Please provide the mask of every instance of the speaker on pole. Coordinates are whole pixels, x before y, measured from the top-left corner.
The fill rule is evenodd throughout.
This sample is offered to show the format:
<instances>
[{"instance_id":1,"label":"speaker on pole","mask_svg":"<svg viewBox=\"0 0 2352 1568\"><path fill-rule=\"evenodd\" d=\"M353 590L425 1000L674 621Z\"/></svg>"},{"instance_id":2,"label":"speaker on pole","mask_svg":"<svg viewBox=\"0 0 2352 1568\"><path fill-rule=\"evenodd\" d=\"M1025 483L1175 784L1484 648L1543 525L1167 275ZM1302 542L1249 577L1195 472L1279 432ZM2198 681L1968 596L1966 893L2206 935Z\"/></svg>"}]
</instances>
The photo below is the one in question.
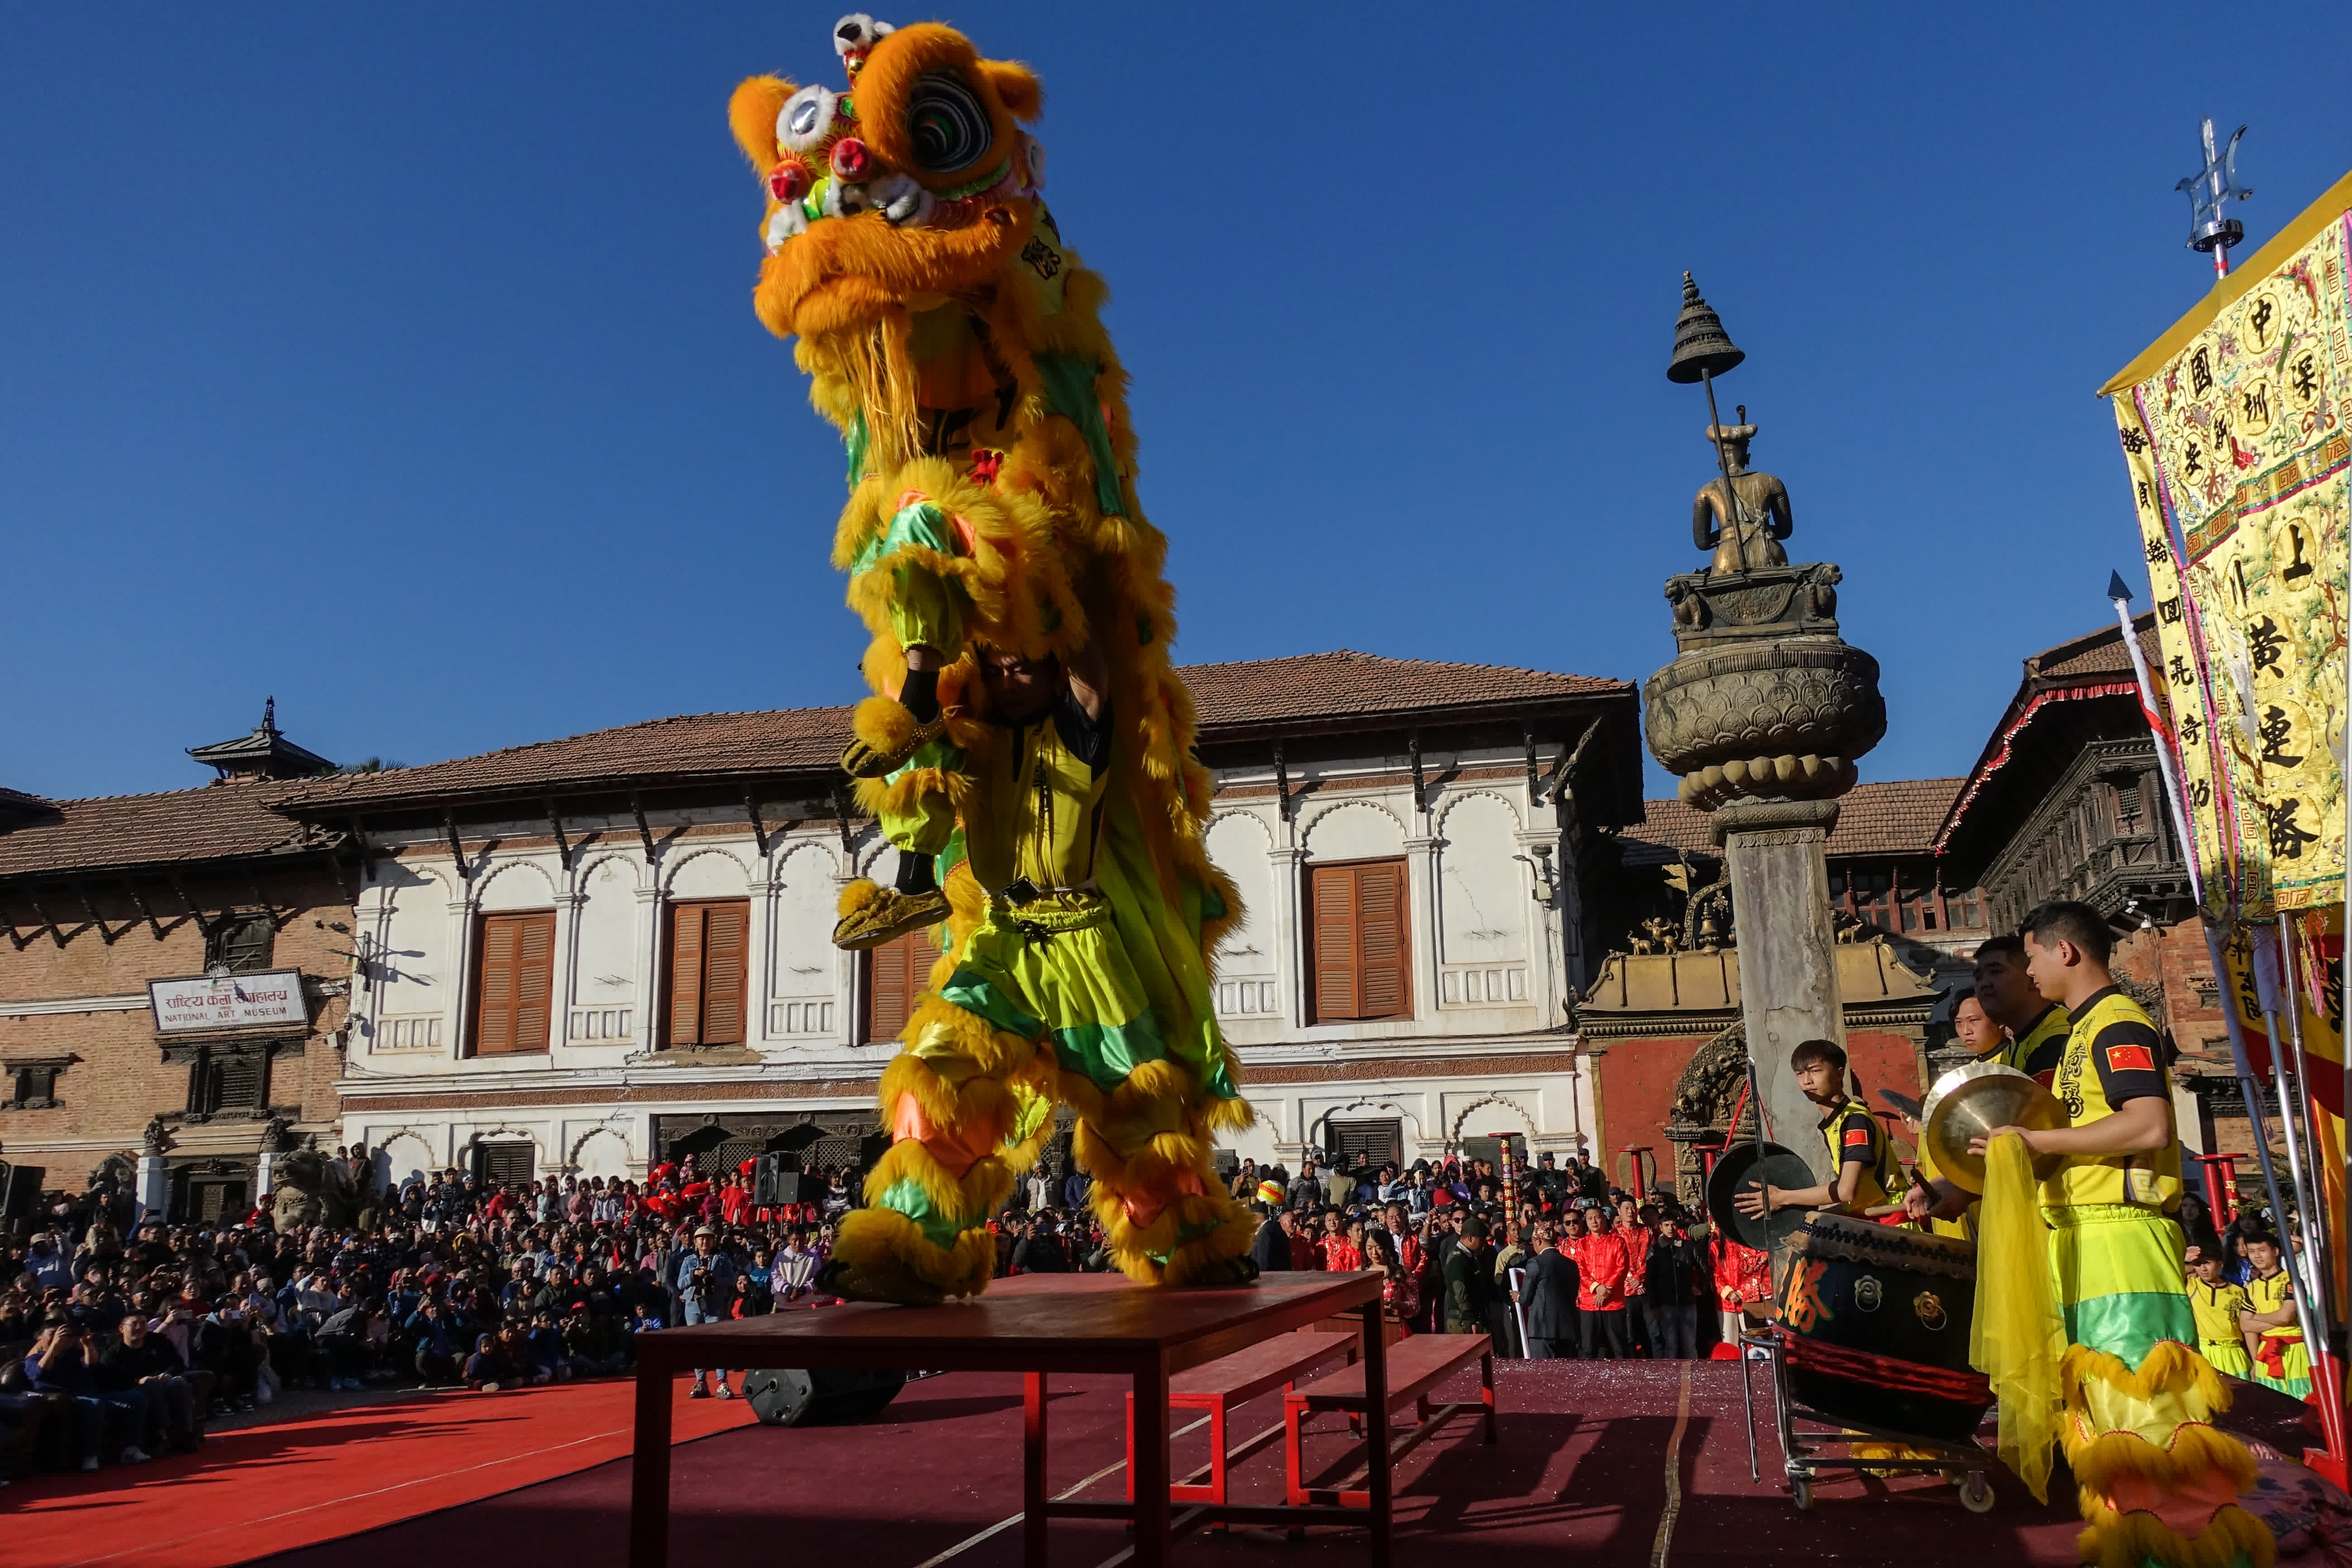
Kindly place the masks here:
<instances>
[{"instance_id":1,"label":"speaker on pole","mask_svg":"<svg viewBox=\"0 0 2352 1568\"><path fill-rule=\"evenodd\" d=\"M760 1155L754 1173L753 1202L756 1206L772 1207L822 1201L822 1185L789 1163L792 1157L780 1152Z\"/></svg>"},{"instance_id":2,"label":"speaker on pole","mask_svg":"<svg viewBox=\"0 0 2352 1568\"><path fill-rule=\"evenodd\" d=\"M37 1208L47 1168L0 1163L0 1220L31 1219Z\"/></svg>"},{"instance_id":3,"label":"speaker on pole","mask_svg":"<svg viewBox=\"0 0 2352 1568\"><path fill-rule=\"evenodd\" d=\"M847 1424L870 1419L887 1406L904 1386L904 1373L844 1369L761 1369L746 1372L742 1381L743 1393L758 1420L766 1425L786 1426Z\"/></svg>"}]
</instances>

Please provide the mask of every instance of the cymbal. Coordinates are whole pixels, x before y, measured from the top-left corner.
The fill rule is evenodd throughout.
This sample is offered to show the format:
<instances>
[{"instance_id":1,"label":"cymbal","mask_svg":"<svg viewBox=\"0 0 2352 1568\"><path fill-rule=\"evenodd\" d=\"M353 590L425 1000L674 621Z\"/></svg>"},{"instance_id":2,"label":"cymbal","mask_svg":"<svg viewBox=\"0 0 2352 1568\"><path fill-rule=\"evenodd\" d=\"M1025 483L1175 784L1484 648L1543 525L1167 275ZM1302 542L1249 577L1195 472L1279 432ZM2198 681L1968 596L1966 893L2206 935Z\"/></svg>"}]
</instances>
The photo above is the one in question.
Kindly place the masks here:
<instances>
[{"instance_id":1,"label":"cymbal","mask_svg":"<svg viewBox=\"0 0 2352 1568\"><path fill-rule=\"evenodd\" d=\"M1760 1182L1778 1187L1799 1188L1816 1184L1820 1179L1803 1157L1779 1143L1743 1141L1728 1147L1717 1160L1706 1187L1706 1209L1718 1231L1753 1248L1769 1251L1780 1241L1801 1227L1810 1211L1793 1208L1780 1209L1767 1218L1753 1218L1739 1212L1734 1201L1738 1193Z\"/></svg>"},{"instance_id":2,"label":"cymbal","mask_svg":"<svg viewBox=\"0 0 2352 1568\"><path fill-rule=\"evenodd\" d=\"M2063 1107L2054 1095L2031 1076L2002 1064L1979 1062L1954 1068L1937 1080L1923 1107L1921 1145L1931 1156L1938 1173L1960 1189L1980 1196L1985 1182L1983 1159L1969 1152L1970 1141L2004 1125L2041 1131L2069 1125ZM2047 1179L2063 1163L2062 1155L2042 1154L2032 1160L2036 1179Z\"/></svg>"}]
</instances>

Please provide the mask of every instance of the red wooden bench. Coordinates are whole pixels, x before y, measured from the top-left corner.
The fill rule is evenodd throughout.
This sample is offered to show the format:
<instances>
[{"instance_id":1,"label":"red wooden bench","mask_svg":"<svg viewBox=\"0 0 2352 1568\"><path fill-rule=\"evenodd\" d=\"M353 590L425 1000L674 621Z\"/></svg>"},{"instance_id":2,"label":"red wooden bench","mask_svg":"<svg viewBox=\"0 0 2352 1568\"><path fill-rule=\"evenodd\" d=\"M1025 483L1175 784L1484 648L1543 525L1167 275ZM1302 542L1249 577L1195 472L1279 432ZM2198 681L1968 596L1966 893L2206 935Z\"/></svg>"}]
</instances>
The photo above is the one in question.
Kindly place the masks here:
<instances>
[{"instance_id":1,"label":"red wooden bench","mask_svg":"<svg viewBox=\"0 0 2352 1568\"><path fill-rule=\"evenodd\" d=\"M1481 1413L1486 1444L1496 1442L1492 1345L1489 1335L1413 1335L1388 1347L1386 1360L1388 1414L1369 1412L1361 1364L1338 1369L1285 1394L1286 1500L1289 1506L1330 1505L1351 1508L1370 1508L1370 1494L1360 1485L1364 1476L1360 1467L1338 1487L1310 1488L1305 1479L1302 1442L1307 1419L1320 1412L1349 1414L1353 1426L1368 1416L1384 1420L1410 1402L1420 1421L1412 1432L1389 1447L1392 1466L1457 1415L1476 1411ZM1437 1384L1475 1360L1481 1365L1481 1401L1449 1403L1433 1411L1428 1394Z\"/></svg>"},{"instance_id":2,"label":"red wooden bench","mask_svg":"<svg viewBox=\"0 0 2352 1568\"><path fill-rule=\"evenodd\" d=\"M1226 1503L1229 1468L1279 1438L1286 1427L1276 1425L1228 1450L1227 1422L1230 1412L1278 1387L1288 1392L1296 1379L1343 1353L1353 1361L1359 1334L1310 1329L1278 1335L1176 1375L1169 1383L1169 1409L1205 1411L1210 1423L1210 1464L1171 1484L1171 1501ZM1135 1401L1131 1393L1128 1397L1129 1498L1134 1499Z\"/></svg>"}]
</instances>

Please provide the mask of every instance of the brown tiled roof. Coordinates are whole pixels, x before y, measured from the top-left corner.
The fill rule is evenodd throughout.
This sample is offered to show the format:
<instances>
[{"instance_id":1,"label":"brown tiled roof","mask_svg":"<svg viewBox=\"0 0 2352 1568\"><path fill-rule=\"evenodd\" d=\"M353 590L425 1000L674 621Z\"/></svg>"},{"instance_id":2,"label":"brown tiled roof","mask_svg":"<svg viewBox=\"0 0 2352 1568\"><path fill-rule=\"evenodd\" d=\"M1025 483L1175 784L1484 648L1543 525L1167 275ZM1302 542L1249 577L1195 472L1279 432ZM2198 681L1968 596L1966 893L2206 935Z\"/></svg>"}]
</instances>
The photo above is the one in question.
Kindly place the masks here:
<instances>
[{"instance_id":1,"label":"brown tiled roof","mask_svg":"<svg viewBox=\"0 0 2352 1568\"><path fill-rule=\"evenodd\" d=\"M2110 624L2091 634L2063 642L2032 656L2023 661L2026 682L2060 682L2084 678L2128 676L2132 668L2116 627ZM2142 615L2136 624L2142 652L2152 667L2161 664L2153 615Z\"/></svg>"},{"instance_id":2,"label":"brown tiled roof","mask_svg":"<svg viewBox=\"0 0 2352 1568\"><path fill-rule=\"evenodd\" d=\"M309 847L313 831L270 810L267 787L252 784L229 784L161 794L56 801L37 816L0 833L0 878L71 871L93 874L113 868L295 852Z\"/></svg>"},{"instance_id":3,"label":"brown tiled roof","mask_svg":"<svg viewBox=\"0 0 2352 1568\"><path fill-rule=\"evenodd\" d=\"M491 794L623 779L646 781L834 769L849 733L850 708L824 708L671 717L419 766L340 775L278 789L273 798L310 814L395 799Z\"/></svg>"},{"instance_id":4,"label":"brown tiled roof","mask_svg":"<svg viewBox=\"0 0 2352 1568\"><path fill-rule=\"evenodd\" d=\"M1859 783L1841 800L1839 819L1824 847L1829 856L1918 856L1927 854L1952 801L1964 781L1957 777ZM1645 822L1624 831L1628 863L1642 864L1672 859L1676 852L1718 855L1708 816L1675 798L1644 801Z\"/></svg>"},{"instance_id":5,"label":"brown tiled roof","mask_svg":"<svg viewBox=\"0 0 2352 1568\"><path fill-rule=\"evenodd\" d=\"M1189 666L1181 669L1201 717L1204 739L1215 739L1215 731L1286 721L1517 705L1632 691L1631 683L1612 679L1495 666L1393 658L1344 650L1280 658Z\"/></svg>"},{"instance_id":6,"label":"brown tiled roof","mask_svg":"<svg viewBox=\"0 0 2352 1568\"><path fill-rule=\"evenodd\" d=\"M497 795L625 778L638 783L833 770L848 733L850 709L835 707L667 718L413 768L345 775L286 786L274 797L307 816L398 801ZM1204 742L1231 731L1344 716L1402 715L1426 711L1500 710L1572 698L1632 694L1629 682L1491 666L1395 659L1342 650L1295 658L1185 667L1181 672L1196 700Z\"/></svg>"},{"instance_id":7,"label":"brown tiled roof","mask_svg":"<svg viewBox=\"0 0 2352 1568\"><path fill-rule=\"evenodd\" d=\"M1935 838L1939 852L1951 846L1976 802L2009 762L2018 738L2044 702L2097 697L2105 688L2136 685L2132 665L2117 626L2111 624L2032 655L2023 661L2021 681L1960 790L1956 793ZM2153 669L2162 666L2153 612L2135 616L2134 628L2142 654ZM2157 679L2155 698L2158 711L2169 714L2164 681Z\"/></svg>"}]
</instances>

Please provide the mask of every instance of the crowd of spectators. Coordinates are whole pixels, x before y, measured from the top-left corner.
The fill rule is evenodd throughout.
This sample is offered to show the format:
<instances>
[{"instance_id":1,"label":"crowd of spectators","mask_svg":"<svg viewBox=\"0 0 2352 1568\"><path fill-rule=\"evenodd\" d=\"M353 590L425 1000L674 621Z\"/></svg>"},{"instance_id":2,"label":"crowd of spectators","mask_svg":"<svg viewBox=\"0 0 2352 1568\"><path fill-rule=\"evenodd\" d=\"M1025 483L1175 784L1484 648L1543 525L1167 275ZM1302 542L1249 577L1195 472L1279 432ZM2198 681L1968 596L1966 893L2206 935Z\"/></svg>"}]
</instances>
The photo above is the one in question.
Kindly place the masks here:
<instances>
[{"instance_id":1,"label":"crowd of spectators","mask_svg":"<svg viewBox=\"0 0 2352 1568\"><path fill-rule=\"evenodd\" d=\"M453 1170L362 1193L366 1206L347 1223L276 1227L267 1208L222 1224L119 1222L103 1205L58 1204L31 1233L0 1242L0 1477L35 1462L94 1468L200 1445L209 1418L256 1409L291 1387L342 1392L394 1386L496 1391L629 1372L635 1335L661 1328L818 1305L836 1222L854 1202L855 1173L830 1172L820 1202L761 1206L750 1168L705 1173L690 1156L636 1181L568 1175L503 1187ZM1549 1157L1509 1180L1480 1162L1338 1170L1306 1161L1298 1174L1243 1161L1233 1190L1267 1211L1255 1252L1262 1269L1378 1269L1391 1316L1412 1331L1493 1331L1506 1353L1542 1356L1699 1354L1714 1291L1707 1258L1671 1201L1645 1205L1615 1190L1580 1160L1557 1169ZM1083 1173L1038 1170L994 1223L1000 1275L1103 1270L1110 1268ZM731 1398L740 1390L723 1370L696 1376L691 1396Z\"/></svg>"},{"instance_id":2,"label":"crowd of spectators","mask_svg":"<svg viewBox=\"0 0 2352 1568\"><path fill-rule=\"evenodd\" d=\"M1667 1194L1644 1199L1615 1187L1580 1153L1563 1166L1547 1152L1531 1167L1454 1159L1375 1167L1362 1155L1344 1166L1305 1160L1297 1175L1244 1160L1233 1180L1234 1193L1257 1204L1264 1215L1254 1254L1261 1271L1374 1268L1382 1274L1387 1315L1407 1332L1480 1332L1493 1334L1498 1353L1543 1359L1700 1356L1716 1342L1717 1311L1746 1262L1708 1243L1706 1225Z\"/></svg>"},{"instance_id":3,"label":"crowd of spectators","mask_svg":"<svg viewBox=\"0 0 2352 1568\"><path fill-rule=\"evenodd\" d=\"M500 1390L629 1372L635 1336L661 1327L813 1306L838 1216L851 1205L848 1173L832 1172L822 1201L775 1207L755 1205L749 1171L698 1173L692 1158L656 1168L645 1182L566 1177L501 1187L451 1170L398 1184L346 1224L277 1228L266 1208L224 1224L117 1223L102 1205L59 1203L31 1233L0 1242L0 1478L34 1463L96 1468L199 1446L209 1418L253 1410L294 1387L340 1392L390 1386ZM716 1394L735 1395L722 1373Z\"/></svg>"}]
</instances>

